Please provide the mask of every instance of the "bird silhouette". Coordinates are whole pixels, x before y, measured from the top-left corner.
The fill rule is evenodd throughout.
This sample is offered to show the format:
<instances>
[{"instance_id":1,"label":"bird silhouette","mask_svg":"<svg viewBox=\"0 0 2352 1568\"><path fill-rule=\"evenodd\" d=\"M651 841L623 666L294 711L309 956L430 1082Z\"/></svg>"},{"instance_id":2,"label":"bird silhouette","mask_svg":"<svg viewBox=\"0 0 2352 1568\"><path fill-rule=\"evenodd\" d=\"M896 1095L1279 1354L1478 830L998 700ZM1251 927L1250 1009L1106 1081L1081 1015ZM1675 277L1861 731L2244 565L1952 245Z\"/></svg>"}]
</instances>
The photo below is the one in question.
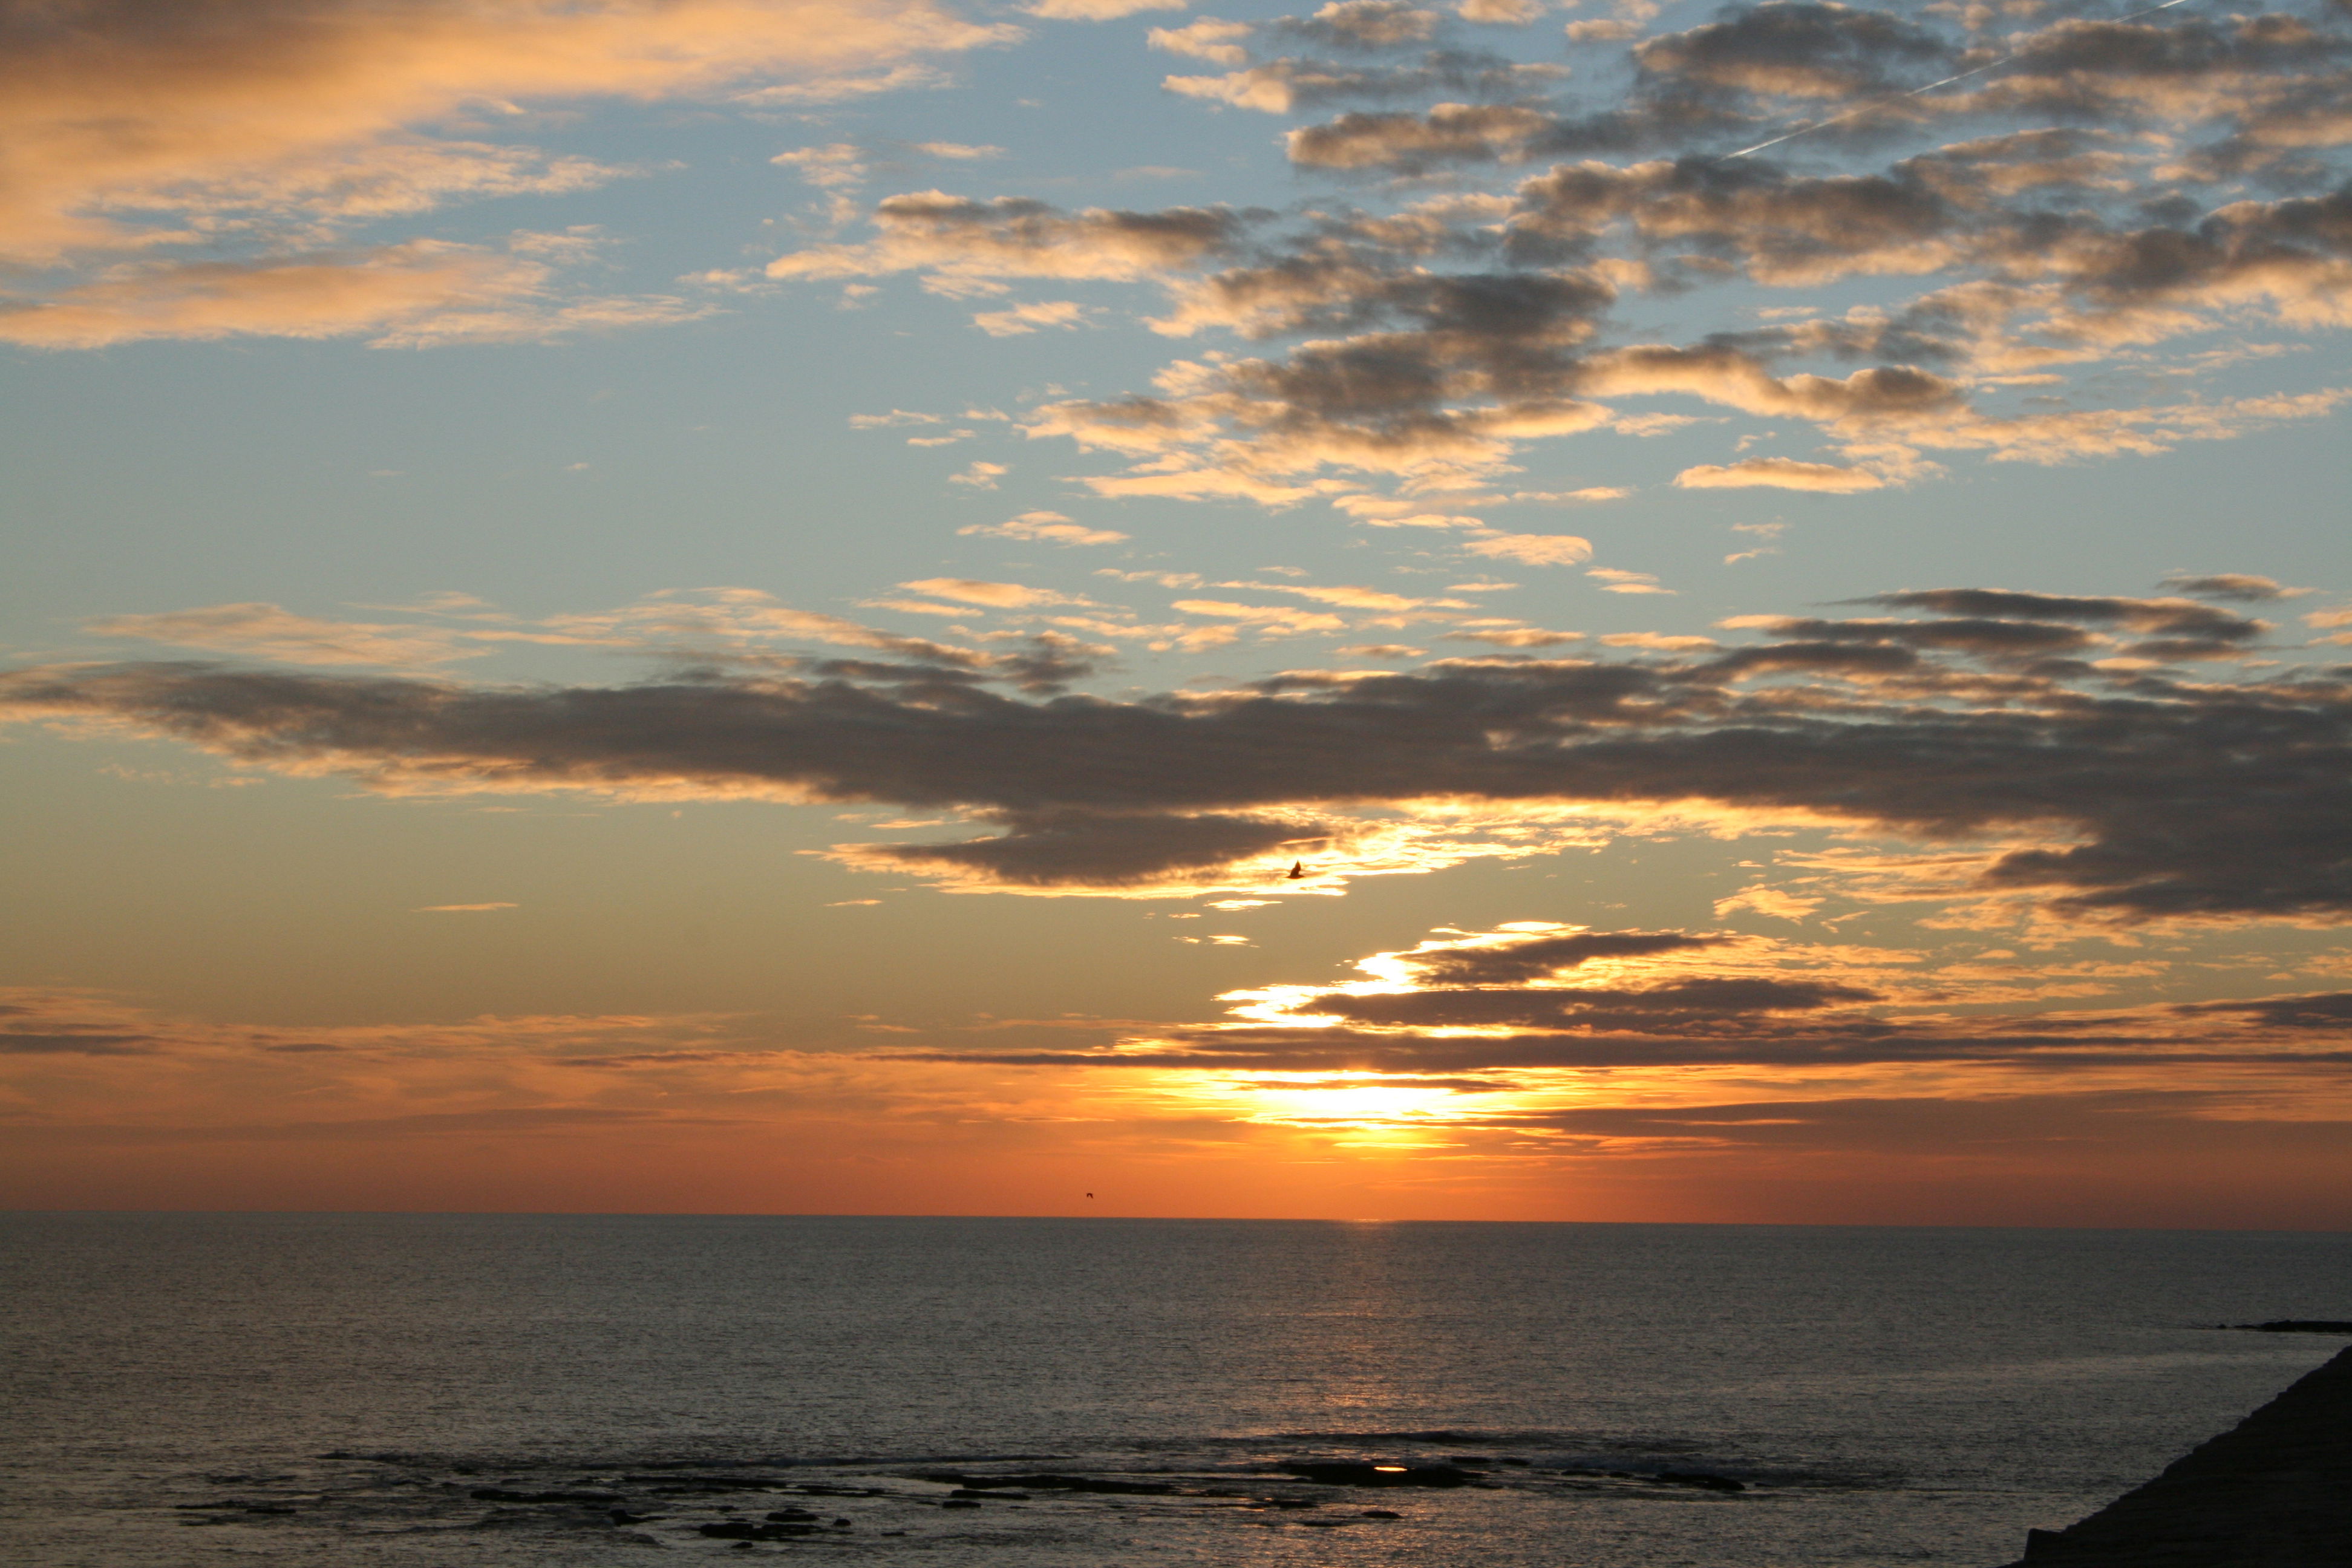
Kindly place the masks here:
<instances>
[{"instance_id":1,"label":"bird silhouette","mask_svg":"<svg viewBox=\"0 0 2352 1568\"><path fill-rule=\"evenodd\" d=\"M1287 874L1286 879L1303 879L1306 876L1303 867L1303 861L1296 862Z\"/></svg>"}]
</instances>

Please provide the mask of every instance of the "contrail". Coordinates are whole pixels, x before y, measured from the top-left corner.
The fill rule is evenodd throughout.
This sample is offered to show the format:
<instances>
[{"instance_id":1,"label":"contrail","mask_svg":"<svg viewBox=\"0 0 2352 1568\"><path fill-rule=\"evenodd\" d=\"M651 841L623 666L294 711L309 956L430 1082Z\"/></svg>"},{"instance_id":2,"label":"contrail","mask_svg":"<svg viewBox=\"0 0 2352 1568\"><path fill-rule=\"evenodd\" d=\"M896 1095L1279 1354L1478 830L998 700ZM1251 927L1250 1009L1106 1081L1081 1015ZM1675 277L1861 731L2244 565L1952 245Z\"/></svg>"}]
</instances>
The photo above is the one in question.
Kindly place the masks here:
<instances>
[{"instance_id":1,"label":"contrail","mask_svg":"<svg viewBox=\"0 0 2352 1568\"><path fill-rule=\"evenodd\" d=\"M1972 69L1900 93L1889 95L1830 119L1806 123L1780 136L1719 157L1716 162L1745 157L1822 129L1826 129L1867 113L1877 107L1906 98L1914 98L1990 70L2017 58L2015 50ZM2125 24L2183 4L2188 0L2164 0L2161 4L2114 19Z\"/></svg>"}]
</instances>

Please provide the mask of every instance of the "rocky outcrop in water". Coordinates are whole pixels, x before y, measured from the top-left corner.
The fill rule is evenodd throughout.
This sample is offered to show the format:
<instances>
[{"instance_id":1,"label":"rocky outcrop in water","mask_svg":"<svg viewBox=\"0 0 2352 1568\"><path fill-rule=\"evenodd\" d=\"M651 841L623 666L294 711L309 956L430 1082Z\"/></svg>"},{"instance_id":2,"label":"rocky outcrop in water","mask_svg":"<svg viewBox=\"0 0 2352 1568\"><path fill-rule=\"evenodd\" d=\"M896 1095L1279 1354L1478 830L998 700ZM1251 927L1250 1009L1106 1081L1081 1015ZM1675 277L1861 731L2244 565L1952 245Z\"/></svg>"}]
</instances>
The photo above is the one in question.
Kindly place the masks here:
<instances>
[{"instance_id":1,"label":"rocky outcrop in water","mask_svg":"<svg viewBox=\"0 0 2352 1568\"><path fill-rule=\"evenodd\" d=\"M1120 1495L1170 1495L1178 1489L1170 1483L1124 1481L1063 1474L1037 1474L1002 1476L974 1476L958 1472L920 1472L919 1478L975 1492L1016 1489Z\"/></svg>"},{"instance_id":2,"label":"rocky outcrop in water","mask_svg":"<svg viewBox=\"0 0 2352 1568\"><path fill-rule=\"evenodd\" d=\"M2009 1568L2344 1568L2352 1563L2352 1348L2295 1383L2234 1428L2200 1445L2153 1479L2064 1531L2030 1531L2024 1557Z\"/></svg>"}]
</instances>

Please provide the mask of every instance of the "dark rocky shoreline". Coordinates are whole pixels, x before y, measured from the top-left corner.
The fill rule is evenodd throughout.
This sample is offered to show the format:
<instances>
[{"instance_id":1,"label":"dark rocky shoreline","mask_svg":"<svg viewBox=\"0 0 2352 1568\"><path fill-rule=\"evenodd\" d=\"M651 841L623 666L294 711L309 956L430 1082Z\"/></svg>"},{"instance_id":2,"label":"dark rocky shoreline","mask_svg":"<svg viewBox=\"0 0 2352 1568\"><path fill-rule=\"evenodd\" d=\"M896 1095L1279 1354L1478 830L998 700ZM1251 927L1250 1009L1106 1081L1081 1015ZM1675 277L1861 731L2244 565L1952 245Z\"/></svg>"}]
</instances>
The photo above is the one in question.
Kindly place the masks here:
<instances>
[{"instance_id":1,"label":"dark rocky shoreline","mask_svg":"<svg viewBox=\"0 0 2352 1568\"><path fill-rule=\"evenodd\" d=\"M2200 1445L2149 1481L2064 1531L2030 1531L2024 1556L2008 1568L2346 1568L2352 1563L2352 1347L2282 1392L2232 1429ZM2352 1332L2352 1323L2284 1322L2241 1326L2275 1331Z\"/></svg>"}]
</instances>

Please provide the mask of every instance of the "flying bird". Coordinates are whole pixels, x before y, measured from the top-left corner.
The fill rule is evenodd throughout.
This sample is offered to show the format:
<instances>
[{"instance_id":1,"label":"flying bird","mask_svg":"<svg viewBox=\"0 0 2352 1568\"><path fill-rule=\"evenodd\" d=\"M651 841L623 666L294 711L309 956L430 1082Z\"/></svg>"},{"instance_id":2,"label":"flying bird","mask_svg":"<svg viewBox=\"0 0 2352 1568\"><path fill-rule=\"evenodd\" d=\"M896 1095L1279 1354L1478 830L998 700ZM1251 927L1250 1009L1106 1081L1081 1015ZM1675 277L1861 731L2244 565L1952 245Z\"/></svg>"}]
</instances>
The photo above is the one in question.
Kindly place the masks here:
<instances>
[{"instance_id":1,"label":"flying bird","mask_svg":"<svg viewBox=\"0 0 2352 1568\"><path fill-rule=\"evenodd\" d=\"M1303 879L1306 875L1303 867L1303 861L1296 861L1287 874L1286 879Z\"/></svg>"}]
</instances>

